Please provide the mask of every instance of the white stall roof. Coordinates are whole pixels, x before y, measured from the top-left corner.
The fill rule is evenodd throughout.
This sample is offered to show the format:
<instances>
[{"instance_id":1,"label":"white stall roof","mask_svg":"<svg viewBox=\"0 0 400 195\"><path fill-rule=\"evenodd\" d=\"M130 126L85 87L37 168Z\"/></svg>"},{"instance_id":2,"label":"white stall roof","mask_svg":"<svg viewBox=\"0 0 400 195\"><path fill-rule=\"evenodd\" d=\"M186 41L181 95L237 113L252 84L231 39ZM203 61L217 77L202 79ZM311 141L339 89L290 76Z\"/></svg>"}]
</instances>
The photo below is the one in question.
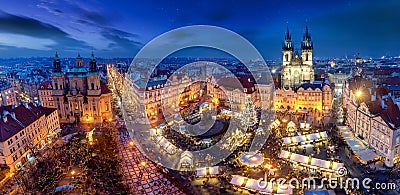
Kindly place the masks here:
<instances>
[{"instance_id":1,"label":"white stall roof","mask_svg":"<svg viewBox=\"0 0 400 195\"><path fill-rule=\"evenodd\" d=\"M245 177L238 175L233 175L231 180L230 183L234 185L240 186L244 183Z\"/></svg>"},{"instance_id":2,"label":"white stall roof","mask_svg":"<svg viewBox=\"0 0 400 195\"><path fill-rule=\"evenodd\" d=\"M367 149L367 148L359 139L355 138L345 138L345 140L350 147L351 147L352 151L356 151L363 150Z\"/></svg>"},{"instance_id":3,"label":"white stall roof","mask_svg":"<svg viewBox=\"0 0 400 195\"><path fill-rule=\"evenodd\" d=\"M308 164L309 161L309 157L307 156L297 154L293 153L292 152L292 156L291 154L290 160L294 161L299 163Z\"/></svg>"},{"instance_id":4,"label":"white stall roof","mask_svg":"<svg viewBox=\"0 0 400 195\"><path fill-rule=\"evenodd\" d=\"M379 158L379 155L377 154L372 150L363 150L365 151L361 151L357 152L357 155L361 158L364 163L366 163L370 161L375 160L377 158Z\"/></svg>"},{"instance_id":5,"label":"white stall roof","mask_svg":"<svg viewBox=\"0 0 400 195\"><path fill-rule=\"evenodd\" d=\"M211 167L205 167L196 169L196 175L199 176L215 175L218 175L219 173L219 168L218 166L215 166Z\"/></svg>"},{"instance_id":6,"label":"white stall roof","mask_svg":"<svg viewBox=\"0 0 400 195\"><path fill-rule=\"evenodd\" d=\"M288 159L290 155L290 152L283 150L282 150L279 156L279 158L281 158Z\"/></svg>"},{"instance_id":7,"label":"white stall roof","mask_svg":"<svg viewBox=\"0 0 400 195\"><path fill-rule=\"evenodd\" d=\"M328 136L325 130L324 132L320 132L321 138L327 138Z\"/></svg>"}]
</instances>

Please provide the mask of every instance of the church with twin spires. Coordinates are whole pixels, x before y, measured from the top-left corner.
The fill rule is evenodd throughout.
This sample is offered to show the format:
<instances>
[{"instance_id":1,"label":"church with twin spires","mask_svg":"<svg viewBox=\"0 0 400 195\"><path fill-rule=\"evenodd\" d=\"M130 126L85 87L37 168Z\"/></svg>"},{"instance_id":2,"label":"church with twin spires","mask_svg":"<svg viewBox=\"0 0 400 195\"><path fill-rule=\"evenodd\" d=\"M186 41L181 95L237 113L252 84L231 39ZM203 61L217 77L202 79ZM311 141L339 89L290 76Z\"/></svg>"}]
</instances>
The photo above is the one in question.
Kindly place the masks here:
<instances>
[{"instance_id":1,"label":"church with twin spires","mask_svg":"<svg viewBox=\"0 0 400 195\"><path fill-rule=\"evenodd\" d=\"M96 60L92 51L89 63L89 67L84 66L83 58L78 54L73 67L65 73L62 72L60 59L57 52L56 53L53 63L52 86L52 94L54 105L57 109L59 114L60 123L101 123L105 120L108 120L112 118L111 100L111 92L106 85L107 84L101 82Z\"/></svg>"},{"instance_id":2,"label":"church with twin spires","mask_svg":"<svg viewBox=\"0 0 400 195\"><path fill-rule=\"evenodd\" d=\"M313 45L309 31L307 25L306 28L301 45L301 54L296 50L294 53L294 48L292 43L292 39L288 28L287 28L283 45L282 50L283 56L282 73L282 77L281 81L282 85L281 87L287 89L291 88L293 89L297 88L303 84L308 83L314 83L314 74L312 54L313 54Z\"/></svg>"}]
</instances>

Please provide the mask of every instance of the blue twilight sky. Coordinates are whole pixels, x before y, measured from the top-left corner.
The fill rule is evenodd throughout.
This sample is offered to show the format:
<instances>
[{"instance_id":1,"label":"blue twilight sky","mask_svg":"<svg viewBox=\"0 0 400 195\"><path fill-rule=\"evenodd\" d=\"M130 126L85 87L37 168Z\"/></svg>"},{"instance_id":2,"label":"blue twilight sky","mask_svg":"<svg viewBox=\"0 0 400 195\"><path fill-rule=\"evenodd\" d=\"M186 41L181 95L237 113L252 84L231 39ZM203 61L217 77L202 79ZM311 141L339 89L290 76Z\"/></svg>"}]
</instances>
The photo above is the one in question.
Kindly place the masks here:
<instances>
[{"instance_id":1,"label":"blue twilight sky","mask_svg":"<svg viewBox=\"0 0 400 195\"><path fill-rule=\"evenodd\" d=\"M250 41L266 59L281 59L281 47L286 27L290 28L295 47L298 48L307 22L313 39L316 57L340 57L345 56L354 57L357 52L364 56L400 55L400 0L342 0L276 1L254 0L220 1L213 0L201 1L190 1L186 0L178 1L124 1L120 0L106 1L83 0L79 1L69 0L0 0L0 57L52 56L57 48L62 57L75 57L79 51L84 56L88 56L93 47L97 56L106 57L133 57L141 47L153 38L167 31L183 26L199 24L215 25L229 29L238 33Z\"/></svg>"}]
</instances>

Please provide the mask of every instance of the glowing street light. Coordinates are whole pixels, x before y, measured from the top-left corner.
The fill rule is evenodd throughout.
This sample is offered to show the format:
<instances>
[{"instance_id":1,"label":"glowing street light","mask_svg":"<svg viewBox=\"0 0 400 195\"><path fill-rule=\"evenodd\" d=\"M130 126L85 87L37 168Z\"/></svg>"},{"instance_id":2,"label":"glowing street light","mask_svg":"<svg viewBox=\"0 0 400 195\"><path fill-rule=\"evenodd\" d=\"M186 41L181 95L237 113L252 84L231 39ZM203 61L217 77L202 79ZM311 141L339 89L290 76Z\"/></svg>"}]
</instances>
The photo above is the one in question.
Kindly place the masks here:
<instances>
[{"instance_id":1,"label":"glowing street light","mask_svg":"<svg viewBox=\"0 0 400 195\"><path fill-rule=\"evenodd\" d=\"M133 143L135 142L131 141L130 140L129 145L133 146L135 144Z\"/></svg>"},{"instance_id":2,"label":"glowing street light","mask_svg":"<svg viewBox=\"0 0 400 195\"><path fill-rule=\"evenodd\" d=\"M140 164L143 166L146 166L146 162L144 161L143 160Z\"/></svg>"},{"instance_id":3,"label":"glowing street light","mask_svg":"<svg viewBox=\"0 0 400 195\"><path fill-rule=\"evenodd\" d=\"M361 90L357 90L356 93L356 97L359 98L362 96L362 91Z\"/></svg>"}]
</instances>

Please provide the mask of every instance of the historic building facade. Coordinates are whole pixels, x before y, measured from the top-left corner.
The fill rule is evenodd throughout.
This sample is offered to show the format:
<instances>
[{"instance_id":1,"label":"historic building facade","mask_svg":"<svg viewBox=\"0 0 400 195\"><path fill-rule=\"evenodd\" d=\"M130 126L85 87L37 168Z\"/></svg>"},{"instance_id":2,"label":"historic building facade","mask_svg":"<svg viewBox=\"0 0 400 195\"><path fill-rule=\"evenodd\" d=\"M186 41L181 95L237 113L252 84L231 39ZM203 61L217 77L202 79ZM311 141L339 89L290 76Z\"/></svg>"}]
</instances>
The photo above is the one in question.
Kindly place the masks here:
<instances>
[{"instance_id":1,"label":"historic building facade","mask_svg":"<svg viewBox=\"0 0 400 195\"><path fill-rule=\"evenodd\" d=\"M12 105L16 106L17 105L17 101L14 87L9 83L5 81L0 81L0 106L5 106Z\"/></svg>"},{"instance_id":2,"label":"historic building facade","mask_svg":"<svg viewBox=\"0 0 400 195\"><path fill-rule=\"evenodd\" d=\"M37 106L31 104L19 105L18 107L8 106L4 106L0 107L0 163L9 166L11 171L21 168L24 163L31 160L34 156L32 152L39 150L45 146L49 140L47 140L47 135L54 133L54 131L60 128L60 126L57 109Z\"/></svg>"},{"instance_id":3,"label":"historic building facade","mask_svg":"<svg viewBox=\"0 0 400 195\"><path fill-rule=\"evenodd\" d=\"M39 87L38 92L40 103L41 103L43 107L54 108L55 108L54 102L53 98L52 93L53 88L52 83L51 81L47 81L42 83L41 83Z\"/></svg>"},{"instance_id":4,"label":"historic building facade","mask_svg":"<svg viewBox=\"0 0 400 195\"><path fill-rule=\"evenodd\" d=\"M301 46L301 54L297 51L294 52L294 48L292 44L291 36L288 29L287 29L282 49L283 56L282 71L282 88L296 88L305 83L313 83L314 81L313 56L313 45L310 34L306 25L306 29Z\"/></svg>"},{"instance_id":5,"label":"historic building facade","mask_svg":"<svg viewBox=\"0 0 400 195\"><path fill-rule=\"evenodd\" d=\"M111 92L104 83L100 82L100 74L97 68L97 63L92 51L92 53L88 68L83 65L83 60L80 55L76 58L75 65L66 73L61 72L61 64L60 59L57 53L54 59L53 66L52 84L53 86L52 94L55 106L58 110L60 115L60 121L63 123L72 123L76 122L87 123L101 123L105 120L112 119L111 100Z\"/></svg>"},{"instance_id":6,"label":"historic building facade","mask_svg":"<svg viewBox=\"0 0 400 195\"><path fill-rule=\"evenodd\" d=\"M304 84L300 86L297 90L289 89L277 89L275 92L275 109L279 110L286 109L294 111L309 110L317 110L325 114L329 114L332 108L333 100L333 91L331 87L328 83L321 83L323 82L317 83L316 82L313 84Z\"/></svg>"},{"instance_id":7,"label":"historic building facade","mask_svg":"<svg viewBox=\"0 0 400 195\"><path fill-rule=\"evenodd\" d=\"M343 96L342 105L345 110L346 123L357 136L366 143L368 147L373 149L381 158L387 167L392 167L400 161L400 108L393 99L387 87L376 87L376 82L369 79L357 77L346 81L343 91Z\"/></svg>"}]
</instances>

